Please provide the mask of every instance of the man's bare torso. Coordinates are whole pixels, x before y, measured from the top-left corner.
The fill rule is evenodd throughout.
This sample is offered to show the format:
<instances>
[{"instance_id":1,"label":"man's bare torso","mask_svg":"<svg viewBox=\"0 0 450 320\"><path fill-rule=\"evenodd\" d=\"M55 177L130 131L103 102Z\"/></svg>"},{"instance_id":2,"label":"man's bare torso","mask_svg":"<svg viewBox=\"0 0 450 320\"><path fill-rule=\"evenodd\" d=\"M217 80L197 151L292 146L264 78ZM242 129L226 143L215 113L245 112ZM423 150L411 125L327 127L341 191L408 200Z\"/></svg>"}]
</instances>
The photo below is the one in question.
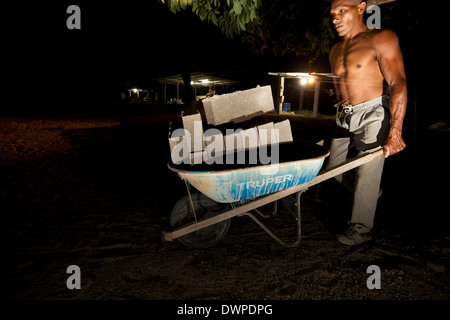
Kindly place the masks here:
<instances>
[{"instance_id":1,"label":"man's bare torso","mask_svg":"<svg viewBox=\"0 0 450 320\"><path fill-rule=\"evenodd\" d=\"M338 78L336 85L338 92L338 100L345 101L353 105L375 98L383 94L383 84L384 78L381 72L377 56L375 45L380 32L379 30L367 30L350 39L339 42L331 49L330 56L330 62L333 72Z\"/></svg>"}]
</instances>

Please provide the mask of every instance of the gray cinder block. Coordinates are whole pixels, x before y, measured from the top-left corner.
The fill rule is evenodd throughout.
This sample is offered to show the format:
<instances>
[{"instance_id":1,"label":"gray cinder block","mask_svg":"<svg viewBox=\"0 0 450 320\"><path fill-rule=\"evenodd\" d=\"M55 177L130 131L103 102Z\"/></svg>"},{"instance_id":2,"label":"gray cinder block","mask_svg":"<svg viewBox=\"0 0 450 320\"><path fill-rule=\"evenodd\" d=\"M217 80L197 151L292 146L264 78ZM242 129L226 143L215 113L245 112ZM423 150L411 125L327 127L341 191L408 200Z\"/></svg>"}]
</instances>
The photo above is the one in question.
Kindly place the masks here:
<instances>
[{"instance_id":1,"label":"gray cinder block","mask_svg":"<svg viewBox=\"0 0 450 320\"><path fill-rule=\"evenodd\" d=\"M222 140L222 144L224 138L222 132L221 132L217 129L208 129L208 130L204 132L205 147L212 143L217 143L217 140Z\"/></svg>"},{"instance_id":2,"label":"gray cinder block","mask_svg":"<svg viewBox=\"0 0 450 320\"><path fill-rule=\"evenodd\" d=\"M210 129L205 131L204 135L205 141L204 156L204 160L211 159L216 157L220 157L224 154L225 146L224 136L223 135L219 130Z\"/></svg>"},{"instance_id":3,"label":"gray cinder block","mask_svg":"<svg viewBox=\"0 0 450 320\"><path fill-rule=\"evenodd\" d=\"M224 137L226 154L227 153L232 153L236 151L237 150L243 150L244 146L241 132L243 131L241 130L237 130L230 134L226 134Z\"/></svg>"},{"instance_id":4,"label":"gray cinder block","mask_svg":"<svg viewBox=\"0 0 450 320\"><path fill-rule=\"evenodd\" d=\"M244 149L256 148L260 145L259 140L258 129L255 127L244 130L241 133L243 145Z\"/></svg>"},{"instance_id":5,"label":"gray cinder block","mask_svg":"<svg viewBox=\"0 0 450 320\"><path fill-rule=\"evenodd\" d=\"M189 157L188 142L189 142L185 135L180 135L182 136L175 136L169 137L169 143L171 154L171 158L174 163L178 164L184 161L186 161L185 159Z\"/></svg>"},{"instance_id":6,"label":"gray cinder block","mask_svg":"<svg viewBox=\"0 0 450 320\"><path fill-rule=\"evenodd\" d=\"M197 164L201 164L203 161L203 152L201 151L197 152L194 152L190 154L190 164L192 165Z\"/></svg>"},{"instance_id":7,"label":"gray cinder block","mask_svg":"<svg viewBox=\"0 0 450 320\"><path fill-rule=\"evenodd\" d=\"M257 126L260 144L260 146L264 146L272 144L278 143L278 139L273 122L270 122L265 124Z\"/></svg>"},{"instance_id":8,"label":"gray cinder block","mask_svg":"<svg viewBox=\"0 0 450 320\"><path fill-rule=\"evenodd\" d=\"M281 143L292 142L293 140L292 132L289 119L279 122L275 123L274 126L275 129L278 129L277 134L278 132L278 142Z\"/></svg>"},{"instance_id":9,"label":"gray cinder block","mask_svg":"<svg viewBox=\"0 0 450 320\"><path fill-rule=\"evenodd\" d=\"M200 112L192 115L183 116L182 119L184 129L189 132L191 139L190 152L197 152L202 151L205 146L203 136L203 126Z\"/></svg>"},{"instance_id":10,"label":"gray cinder block","mask_svg":"<svg viewBox=\"0 0 450 320\"><path fill-rule=\"evenodd\" d=\"M274 110L274 106L271 88L271 85L253 88L248 90L238 91L228 94L218 95L202 100L208 124L217 125L235 120L240 118L251 117L251 115Z\"/></svg>"}]
</instances>

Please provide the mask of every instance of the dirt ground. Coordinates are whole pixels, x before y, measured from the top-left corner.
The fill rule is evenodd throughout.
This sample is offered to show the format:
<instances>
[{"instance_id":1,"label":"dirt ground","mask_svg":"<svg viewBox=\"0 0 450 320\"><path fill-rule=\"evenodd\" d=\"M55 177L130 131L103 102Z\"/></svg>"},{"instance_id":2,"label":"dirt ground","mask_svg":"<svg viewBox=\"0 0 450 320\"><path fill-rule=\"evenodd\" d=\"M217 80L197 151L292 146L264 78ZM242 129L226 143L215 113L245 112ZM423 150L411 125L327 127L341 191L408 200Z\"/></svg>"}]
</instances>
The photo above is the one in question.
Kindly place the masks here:
<instances>
[{"instance_id":1,"label":"dirt ground","mask_svg":"<svg viewBox=\"0 0 450 320\"><path fill-rule=\"evenodd\" d=\"M128 118L117 112L59 114L55 113L28 115L8 113L0 116L0 261L1 271L0 298L15 300L344 300L448 300L450 296L450 235L447 194L448 168L444 146L448 144L448 130L413 133L406 137L408 146L403 153L389 158L386 163L372 242L356 247L343 246L334 237L343 227L348 217L350 196L331 180L309 190L302 195L302 241L296 248L283 248L247 217L235 217L227 234L220 243L208 249L189 249L177 241L161 242L161 230L167 228L171 210L175 203L187 193L184 184L167 166L168 154L167 134L169 122L179 116L178 109L172 107L165 109L149 107L143 112L128 112ZM263 222L283 239L290 239L296 228L293 219L281 205L278 215ZM78 265L81 271L81 289L69 290L66 285L69 265ZM372 265L379 266L381 273L381 289L369 290L366 283L369 276L366 269Z\"/></svg>"}]
</instances>

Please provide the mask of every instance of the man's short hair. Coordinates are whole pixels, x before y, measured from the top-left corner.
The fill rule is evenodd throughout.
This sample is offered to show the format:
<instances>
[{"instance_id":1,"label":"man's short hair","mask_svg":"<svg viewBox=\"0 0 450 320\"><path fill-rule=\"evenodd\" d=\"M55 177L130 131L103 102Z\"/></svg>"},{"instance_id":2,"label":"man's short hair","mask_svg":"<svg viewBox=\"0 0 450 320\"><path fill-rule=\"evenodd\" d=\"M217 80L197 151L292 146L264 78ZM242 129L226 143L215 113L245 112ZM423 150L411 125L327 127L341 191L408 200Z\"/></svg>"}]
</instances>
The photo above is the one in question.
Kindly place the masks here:
<instances>
[{"instance_id":1,"label":"man's short hair","mask_svg":"<svg viewBox=\"0 0 450 320\"><path fill-rule=\"evenodd\" d=\"M351 0L351 1L355 6L361 4L362 2L366 2L367 4L367 1L365 0Z\"/></svg>"},{"instance_id":2,"label":"man's short hair","mask_svg":"<svg viewBox=\"0 0 450 320\"><path fill-rule=\"evenodd\" d=\"M365 2L367 5L367 1L365 0L350 0L352 4L356 6L357 5L358 5L363 2ZM334 1L332 0L327 0L331 3Z\"/></svg>"}]
</instances>

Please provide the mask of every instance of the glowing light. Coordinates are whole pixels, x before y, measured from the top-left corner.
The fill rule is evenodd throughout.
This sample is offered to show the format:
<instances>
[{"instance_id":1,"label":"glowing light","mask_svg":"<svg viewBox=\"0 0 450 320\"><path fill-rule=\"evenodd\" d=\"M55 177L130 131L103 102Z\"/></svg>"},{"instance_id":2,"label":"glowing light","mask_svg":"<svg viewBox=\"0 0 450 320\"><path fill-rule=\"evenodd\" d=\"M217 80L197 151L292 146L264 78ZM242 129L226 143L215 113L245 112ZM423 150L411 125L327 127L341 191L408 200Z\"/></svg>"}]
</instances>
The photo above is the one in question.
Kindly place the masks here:
<instances>
[{"instance_id":1,"label":"glowing light","mask_svg":"<svg viewBox=\"0 0 450 320\"><path fill-rule=\"evenodd\" d=\"M209 80L207 79L203 79L199 81L204 84L210 83L209 82Z\"/></svg>"},{"instance_id":2,"label":"glowing light","mask_svg":"<svg viewBox=\"0 0 450 320\"><path fill-rule=\"evenodd\" d=\"M313 84L315 81L316 80L312 77L310 78L308 78L308 80L309 84Z\"/></svg>"},{"instance_id":3,"label":"glowing light","mask_svg":"<svg viewBox=\"0 0 450 320\"><path fill-rule=\"evenodd\" d=\"M302 85L306 85L307 83L307 79L305 78L301 78L300 81L301 86Z\"/></svg>"}]
</instances>

